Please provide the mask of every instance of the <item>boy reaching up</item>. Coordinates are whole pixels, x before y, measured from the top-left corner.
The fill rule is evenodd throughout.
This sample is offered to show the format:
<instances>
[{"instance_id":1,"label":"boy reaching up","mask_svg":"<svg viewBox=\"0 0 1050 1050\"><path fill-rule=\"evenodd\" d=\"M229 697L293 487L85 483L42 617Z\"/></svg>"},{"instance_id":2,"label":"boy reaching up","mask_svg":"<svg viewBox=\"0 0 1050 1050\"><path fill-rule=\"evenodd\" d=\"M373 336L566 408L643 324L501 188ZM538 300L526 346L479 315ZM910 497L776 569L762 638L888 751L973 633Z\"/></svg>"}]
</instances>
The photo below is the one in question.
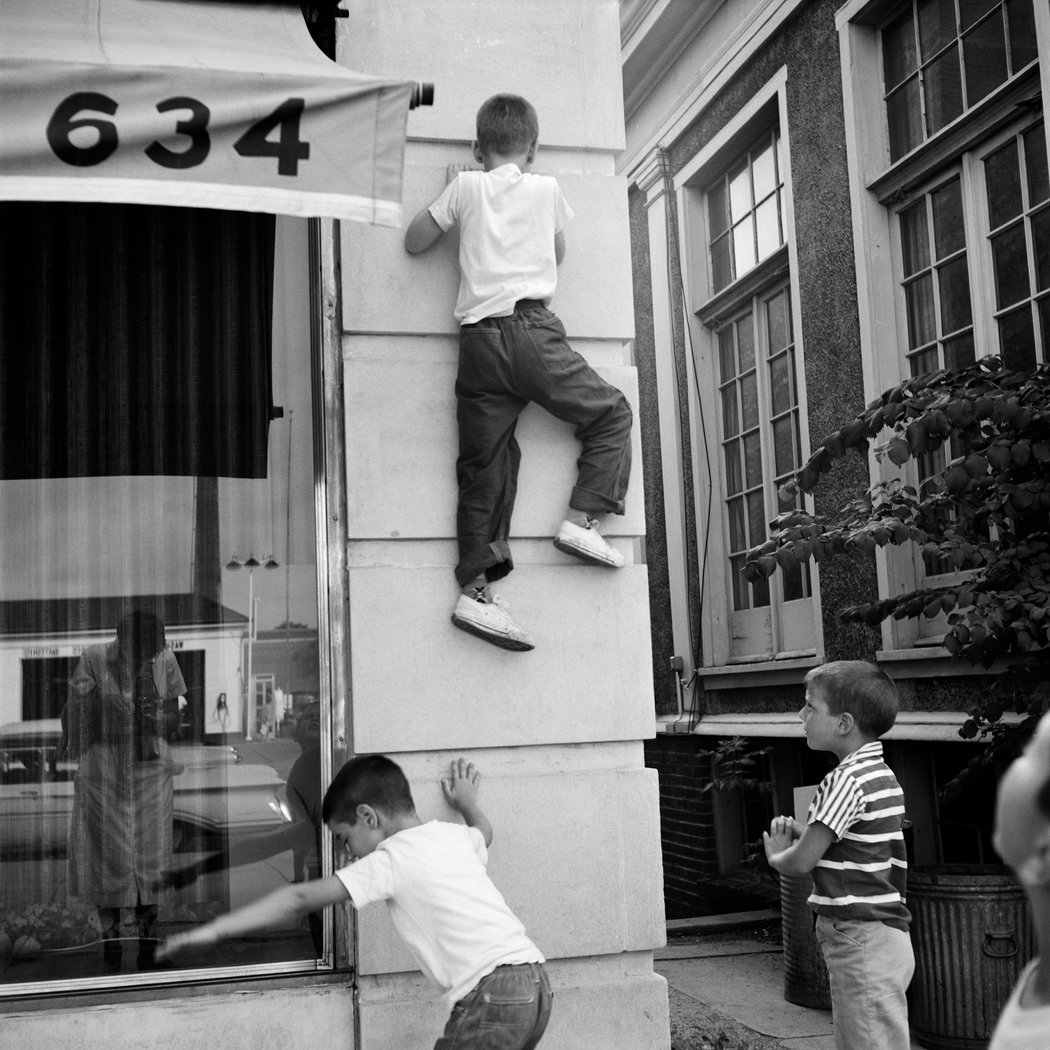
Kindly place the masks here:
<instances>
[{"instance_id":1,"label":"boy reaching up","mask_svg":"<svg viewBox=\"0 0 1050 1050\"><path fill-rule=\"evenodd\" d=\"M898 706L897 687L881 669L864 661L832 661L807 673L805 704L800 714L809 749L833 752L840 762L819 785L804 828L790 817L775 817L763 841L770 866L787 875L813 874L814 890L807 901L816 913L816 936L828 968L836 1050L910 1050L910 1038L905 993L914 971L914 956L908 930L911 916L905 904L907 860L903 834L904 798L898 781L883 760L880 738L895 722Z\"/></svg>"},{"instance_id":2,"label":"boy reaching up","mask_svg":"<svg viewBox=\"0 0 1050 1050\"><path fill-rule=\"evenodd\" d=\"M492 827L476 800L480 775L471 762L453 760L449 777L442 780L443 795L466 824L437 821L423 822L416 812L408 782L398 764L383 755L363 755L350 760L336 775L322 802L322 820L354 861L325 878L287 885L255 902L165 941L157 952L158 959L172 956L192 946L209 946L221 940L292 922L329 905L349 901L357 908L385 900L394 925L423 972L444 989L452 1014L434 1050L534 1050L546 1029L551 1009L551 991L541 954L486 873L487 849L492 840Z\"/></svg>"},{"instance_id":3,"label":"boy reaching up","mask_svg":"<svg viewBox=\"0 0 1050 1050\"><path fill-rule=\"evenodd\" d=\"M549 309L565 247L564 227L573 214L553 177L530 173L538 145L538 118L532 105L519 95L497 94L478 110L473 154L483 171L461 171L430 206L417 213L406 232L405 247L410 254L420 254L455 226L459 232L460 287L454 315L461 325L456 395L459 439L457 529L459 560L454 574L461 590L452 615L452 624L499 647L526 652L535 646L488 585L506 576L514 567L508 540L521 453L515 436L517 417L533 401L556 417L572 424L583 448L577 462L578 474L553 545L581 561L612 568L622 567L625 558L599 534L599 519L607 513L623 514L630 471L632 412L622 392L604 381L568 343L562 323Z\"/></svg>"}]
</instances>

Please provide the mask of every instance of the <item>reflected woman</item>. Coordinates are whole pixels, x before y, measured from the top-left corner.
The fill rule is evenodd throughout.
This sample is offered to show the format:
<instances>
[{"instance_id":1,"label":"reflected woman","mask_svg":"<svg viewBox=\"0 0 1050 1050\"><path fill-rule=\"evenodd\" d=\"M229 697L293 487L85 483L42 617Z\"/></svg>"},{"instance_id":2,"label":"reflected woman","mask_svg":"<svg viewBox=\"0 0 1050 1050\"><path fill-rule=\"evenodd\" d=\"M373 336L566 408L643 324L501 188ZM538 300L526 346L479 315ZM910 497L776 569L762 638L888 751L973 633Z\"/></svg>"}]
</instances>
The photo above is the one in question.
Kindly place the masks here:
<instances>
[{"instance_id":1,"label":"reflected woman","mask_svg":"<svg viewBox=\"0 0 1050 1050\"><path fill-rule=\"evenodd\" d=\"M116 641L87 647L70 682L69 698L62 719L67 752L77 761L69 850L69 894L97 907L103 942L103 964L107 973L121 970L120 909L133 909L138 935L138 968L153 968L159 905L170 903L171 890L157 889L160 873L171 865L173 846L173 770L166 742L178 729L178 699L187 689L173 653L167 647L163 623L151 613L139 609L122 618L116 629Z\"/></svg>"}]
</instances>

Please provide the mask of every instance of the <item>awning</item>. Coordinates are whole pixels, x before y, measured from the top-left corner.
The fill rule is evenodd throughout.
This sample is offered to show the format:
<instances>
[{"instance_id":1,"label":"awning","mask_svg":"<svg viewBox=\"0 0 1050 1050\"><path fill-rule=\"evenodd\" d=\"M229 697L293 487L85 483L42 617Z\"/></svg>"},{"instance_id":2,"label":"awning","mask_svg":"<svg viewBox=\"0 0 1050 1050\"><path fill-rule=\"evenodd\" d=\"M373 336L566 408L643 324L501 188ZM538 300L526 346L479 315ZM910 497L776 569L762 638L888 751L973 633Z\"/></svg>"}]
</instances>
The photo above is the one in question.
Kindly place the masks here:
<instances>
[{"instance_id":1,"label":"awning","mask_svg":"<svg viewBox=\"0 0 1050 1050\"><path fill-rule=\"evenodd\" d=\"M414 82L378 79L349 71L323 56L310 37L298 5L219 0L3 0L0 22L0 199L147 203L339 218L395 226L401 223L401 185L407 114L421 86Z\"/></svg>"}]
</instances>

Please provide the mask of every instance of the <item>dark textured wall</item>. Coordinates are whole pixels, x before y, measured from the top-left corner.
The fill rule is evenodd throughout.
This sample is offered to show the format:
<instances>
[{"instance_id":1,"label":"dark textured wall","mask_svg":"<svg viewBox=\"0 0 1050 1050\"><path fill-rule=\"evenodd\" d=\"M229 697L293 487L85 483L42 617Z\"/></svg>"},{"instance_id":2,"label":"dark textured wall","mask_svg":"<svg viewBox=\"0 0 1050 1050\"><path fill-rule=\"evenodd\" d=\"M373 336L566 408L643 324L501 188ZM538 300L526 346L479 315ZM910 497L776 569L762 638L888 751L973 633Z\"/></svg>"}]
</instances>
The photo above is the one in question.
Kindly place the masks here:
<instances>
[{"instance_id":1,"label":"dark textured wall","mask_svg":"<svg viewBox=\"0 0 1050 1050\"><path fill-rule=\"evenodd\" d=\"M714 913L718 910L718 897L714 884L718 869L711 793L701 791L710 780L710 766L697 757L698 750L710 743L691 736L664 736L645 743L645 765L658 771L660 786L660 807L666 917L672 920Z\"/></svg>"}]
</instances>

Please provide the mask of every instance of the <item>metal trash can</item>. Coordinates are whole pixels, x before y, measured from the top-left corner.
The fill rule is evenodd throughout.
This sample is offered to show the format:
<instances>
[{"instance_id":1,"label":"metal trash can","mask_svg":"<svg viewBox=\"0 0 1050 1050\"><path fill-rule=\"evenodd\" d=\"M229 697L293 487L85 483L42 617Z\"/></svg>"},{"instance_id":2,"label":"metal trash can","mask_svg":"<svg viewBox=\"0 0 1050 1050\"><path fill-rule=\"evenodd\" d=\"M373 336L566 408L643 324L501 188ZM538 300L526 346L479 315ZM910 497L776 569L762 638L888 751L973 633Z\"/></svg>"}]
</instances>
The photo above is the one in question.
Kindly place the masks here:
<instances>
[{"instance_id":1,"label":"metal trash can","mask_svg":"<svg viewBox=\"0 0 1050 1050\"><path fill-rule=\"evenodd\" d=\"M911 1029L923 1046L935 1050L980 1050L986 1046L998 1017L1024 966L1036 952L1026 895L1007 868L997 865L942 865L911 868L908 875L907 902L913 918L911 932L917 967L909 992L909 1016Z\"/></svg>"},{"instance_id":2,"label":"metal trash can","mask_svg":"<svg viewBox=\"0 0 1050 1050\"><path fill-rule=\"evenodd\" d=\"M781 903L781 925L783 948L784 982L784 998L789 1002L816 1009L831 1010L831 1001L828 973L814 930L814 914L806 901L813 888L812 876L789 876L781 874L780 879Z\"/></svg>"}]
</instances>

